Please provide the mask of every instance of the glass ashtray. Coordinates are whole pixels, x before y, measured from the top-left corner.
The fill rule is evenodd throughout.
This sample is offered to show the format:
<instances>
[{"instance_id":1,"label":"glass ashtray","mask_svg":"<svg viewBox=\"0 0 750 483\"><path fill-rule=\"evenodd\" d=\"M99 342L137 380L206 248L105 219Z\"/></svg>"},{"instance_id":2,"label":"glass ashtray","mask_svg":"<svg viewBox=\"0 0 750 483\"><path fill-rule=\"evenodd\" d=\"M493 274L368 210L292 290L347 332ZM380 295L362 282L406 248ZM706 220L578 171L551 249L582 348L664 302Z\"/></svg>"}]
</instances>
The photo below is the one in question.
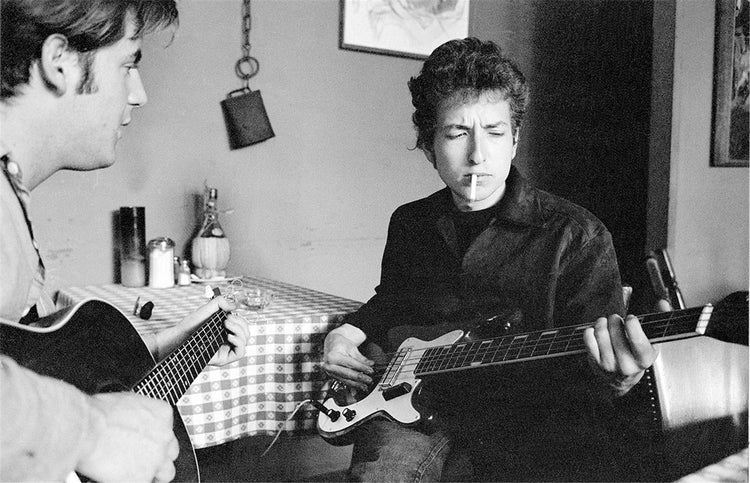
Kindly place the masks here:
<instances>
[{"instance_id":1,"label":"glass ashtray","mask_svg":"<svg viewBox=\"0 0 750 483\"><path fill-rule=\"evenodd\" d=\"M275 296L274 292L270 290L253 287L242 289L240 295L236 299L242 308L253 311L261 311L271 304Z\"/></svg>"},{"instance_id":2,"label":"glass ashtray","mask_svg":"<svg viewBox=\"0 0 750 483\"><path fill-rule=\"evenodd\" d=\"M235 302L239 310L243 311L260 312L270 305L275 297L275 293L271 290L253 286L245 286L241 279L234 279L225 287L225 296L227 299Z\"/></svg>"}]
</instances>

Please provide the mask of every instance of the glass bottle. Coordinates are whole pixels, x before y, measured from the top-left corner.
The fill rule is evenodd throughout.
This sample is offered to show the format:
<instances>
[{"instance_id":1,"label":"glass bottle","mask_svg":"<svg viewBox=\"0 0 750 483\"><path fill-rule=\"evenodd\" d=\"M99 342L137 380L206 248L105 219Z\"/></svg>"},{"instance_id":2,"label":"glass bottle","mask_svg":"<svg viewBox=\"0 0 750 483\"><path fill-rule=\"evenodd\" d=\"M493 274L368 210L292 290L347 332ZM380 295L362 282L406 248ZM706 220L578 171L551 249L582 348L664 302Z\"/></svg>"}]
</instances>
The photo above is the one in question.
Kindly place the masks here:
<instances>
[{"instance_id":1,"label":"glass bottle","mask_svg":"<svg viewBox=\"0 0 750 483\"><path fill-rule=\"evenodd\" d=\"M230 255L230 248L229 241L219 222L219 212L217 208L217 198L218 194L216 189L207 187L204 196L204 210L202 224L197 236L192 241L192 262L195 268L195 275L202 279L208 279L226 277L225 269L228 263Z\"/></svg>"},{"instance_id":2,"label":"glass bottle","mask_svg":"<svg viewBox=\"0 0 750 483\"><path fill-rule=\"evenodd\" d=\"M182 260L178 268L177 277L177 281L178 285L183 286L187 286L191 285L191 274L188 260Z\"/></svg>"}]
</instances>

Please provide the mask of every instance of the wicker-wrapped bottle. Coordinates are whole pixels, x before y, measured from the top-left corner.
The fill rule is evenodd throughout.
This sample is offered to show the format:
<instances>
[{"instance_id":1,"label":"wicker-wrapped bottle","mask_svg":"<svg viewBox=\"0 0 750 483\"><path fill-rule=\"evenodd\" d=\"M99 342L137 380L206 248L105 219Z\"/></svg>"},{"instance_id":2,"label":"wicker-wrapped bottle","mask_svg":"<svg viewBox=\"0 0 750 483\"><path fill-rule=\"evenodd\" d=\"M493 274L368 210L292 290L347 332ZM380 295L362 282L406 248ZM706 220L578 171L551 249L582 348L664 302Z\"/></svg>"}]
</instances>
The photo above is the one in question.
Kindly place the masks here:
<instances>
[{"instance_id":1,"label":"wicker-wrapped bottle","mask_svg":"<svg viewBox=\"0 0 750 483\"><path fill-rule=\"evenodd\" d=\"M217 189L207 187L204 197L204 213L201 228L198 234L192 241L192 259L195 275L202 279L210 279L226 276L226 269L230 256L230 245L225 233L219 222L219 212L217 208Z\"/></svg>"}]
</instances>

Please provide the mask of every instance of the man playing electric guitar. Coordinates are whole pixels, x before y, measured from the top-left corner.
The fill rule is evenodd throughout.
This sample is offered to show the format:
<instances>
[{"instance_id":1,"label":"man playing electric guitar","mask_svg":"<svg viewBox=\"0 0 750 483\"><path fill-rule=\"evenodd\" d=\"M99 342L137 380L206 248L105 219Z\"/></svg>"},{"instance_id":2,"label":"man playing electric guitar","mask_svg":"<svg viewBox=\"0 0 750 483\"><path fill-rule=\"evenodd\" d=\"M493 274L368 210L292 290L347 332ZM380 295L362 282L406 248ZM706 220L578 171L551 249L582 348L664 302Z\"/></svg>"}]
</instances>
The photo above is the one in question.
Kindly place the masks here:
<instances>
[{"instance_id":1,"label":"man playing electric guitar","mask_svg":"<svg viewBox=\"0 0 750 483\"><path fill-rule=\"evenodd\" d=\"M2 23L0 124L0 322L22 328L35 323L48 309L44 289L45 272L29 218L29 192L60 169L91 170L110 166L115 160L115 147L123 127L130 122L132 109L146 104L147 97L138 71L143 34L177 23L177 12L174 0L4 0L0 3ZM75 470L92 479L103 481L168 481L174 478L178 447L172 427L172 407L164 402L131 393L87 395L63 381L35 374L4 355L0 357L0 435L0 481L59 481ZM164 331L145 341L154 359L164 358L211 314L234 306L218 297L174 327ZM243 356L248 333L244 323L231 315L225 321L229 343L219 348L212 362L221 365Z\"/></svg>"},{"instance_id":2,"label":"man playing electric guitar","mask_svg":"<svg viewBox=\"0 0 750 483\"><path fill-rule=\"evenodd\" d=\"M530 186L511 163L519 146L521 122L528 103L528 88L522 74L495 44L471 38L449 42L437 48L425 62L419 75L409 80L418 144L447 187L421 200L401 206L392 214L382 264L381 280L375 296L326 337L323 369L335 380L362 392L378 377L376 364L359 350L367 340L391 352L404 339L388 341L395 329L404 326L427 326L489 320L498 336L569 325L594 324L580 334L586 345L589 360L559 361L529 366L504 366L501 371L426 382L419 400L435 416L408 428L382 418L369 420L350 432L354 445L350 470L353 481L435 481L445 478L477 480L607 480L624 478L612 456L620 442L609 439L609 419L618 416L613 401L622 400L657 356L635 317L623 318L623 293L611 236L601 222L583 208ZM442 474L459 455L472 464L469 474Z\"/></svg>"}]
</instances>

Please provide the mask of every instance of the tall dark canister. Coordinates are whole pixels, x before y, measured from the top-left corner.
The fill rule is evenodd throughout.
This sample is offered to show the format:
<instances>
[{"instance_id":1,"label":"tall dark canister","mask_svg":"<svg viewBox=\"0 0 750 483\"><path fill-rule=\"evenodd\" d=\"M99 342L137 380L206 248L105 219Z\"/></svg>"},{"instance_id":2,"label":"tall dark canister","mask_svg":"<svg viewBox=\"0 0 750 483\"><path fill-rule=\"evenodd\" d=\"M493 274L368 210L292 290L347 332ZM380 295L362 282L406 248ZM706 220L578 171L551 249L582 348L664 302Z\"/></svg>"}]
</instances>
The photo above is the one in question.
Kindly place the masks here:
<instances>
[{"instance_id":1,"label":"tall dark canister","mask_svg":"<svg viewBox=\"0 0 750 483\"><path fill-rule=\"evenodd\" d=\"M128 287L141 287L146 285L146 267L145 220L145 207L120 207L119 215L120 237L120 275L122 285Z\"/></svg>"}]
</instances>

